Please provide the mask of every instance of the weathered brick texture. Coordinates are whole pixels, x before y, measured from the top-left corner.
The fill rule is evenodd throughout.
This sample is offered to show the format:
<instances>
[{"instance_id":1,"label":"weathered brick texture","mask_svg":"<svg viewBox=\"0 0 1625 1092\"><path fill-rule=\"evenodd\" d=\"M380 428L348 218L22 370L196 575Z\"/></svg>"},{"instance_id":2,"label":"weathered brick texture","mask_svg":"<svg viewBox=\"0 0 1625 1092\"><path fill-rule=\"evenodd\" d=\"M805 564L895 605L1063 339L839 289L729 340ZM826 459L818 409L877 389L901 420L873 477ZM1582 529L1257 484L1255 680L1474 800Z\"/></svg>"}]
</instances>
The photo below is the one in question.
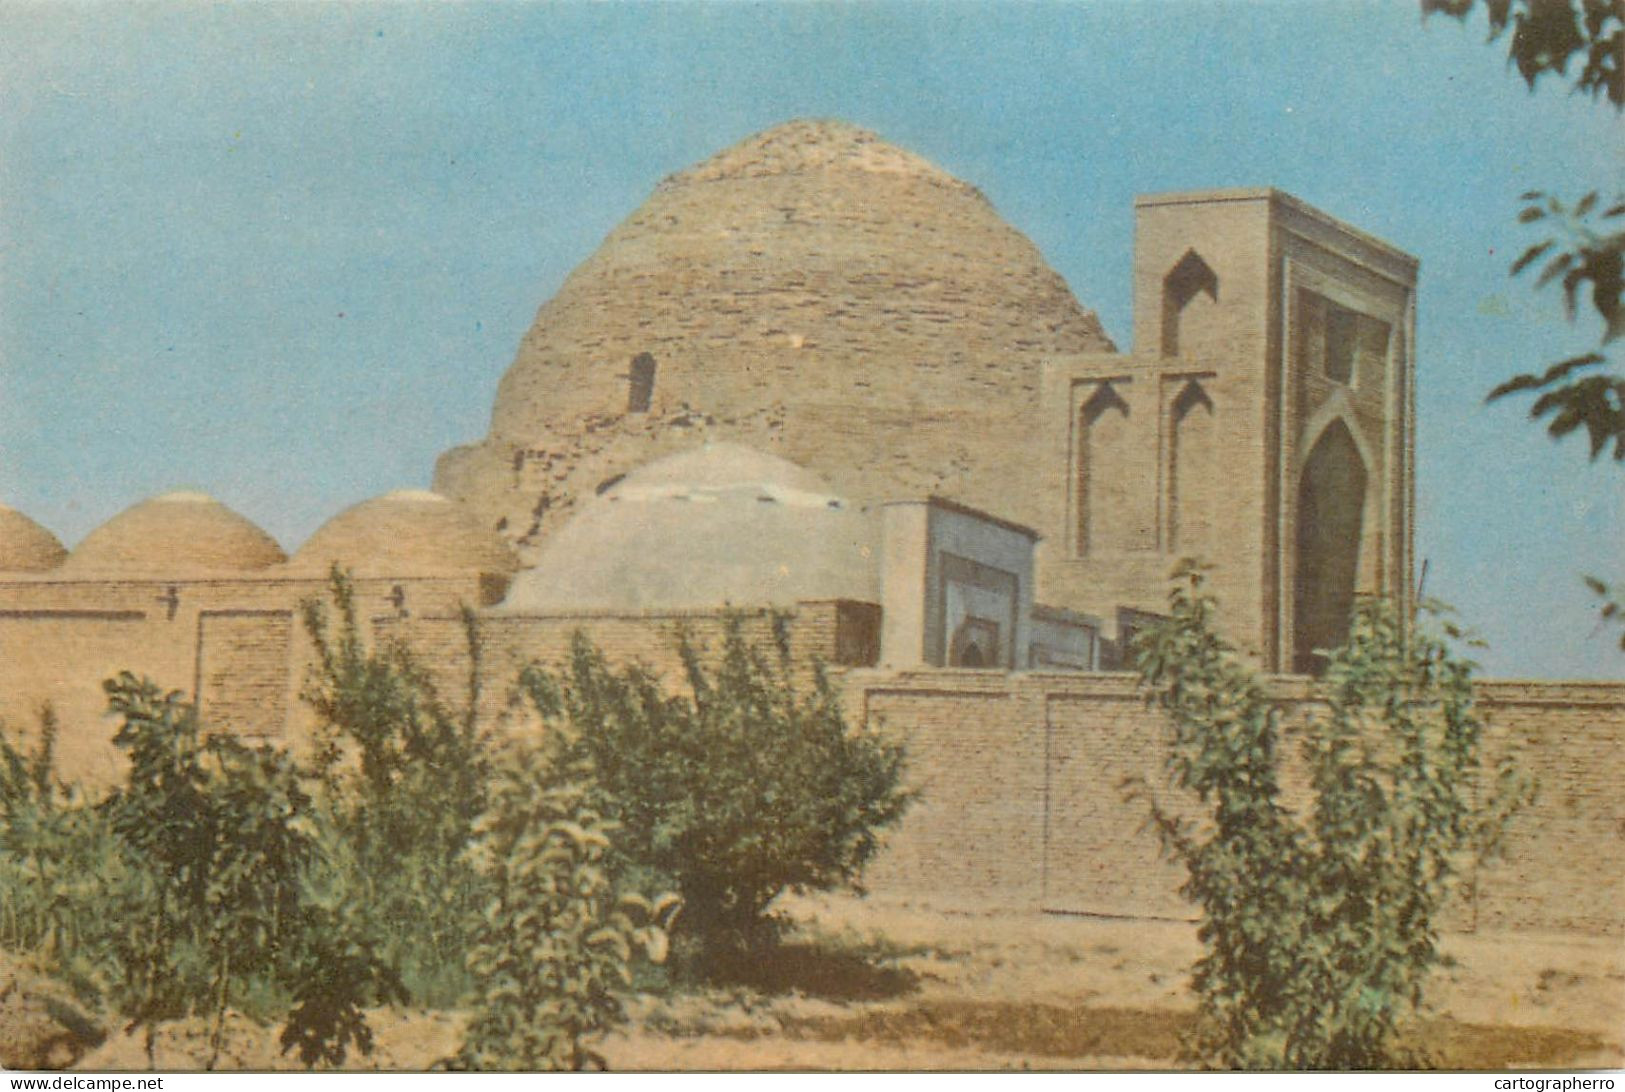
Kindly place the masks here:
<instances>
[{"instance_id":1,"label":"weathered brick texture","mask_svg":"<svg viewBox=\"0 0 1625 1092\"><path fill-rule=\"evenodd\" d=\"M1138 778L1179 815L1197 815L1165 781L1166 725L1160 713L1146 706L1131 676L920 671L901 674L854 670L843 678L853 718L900 735L909 747L909 779L923 794L869 874L876 893L942 906L975 905L1138 917L1190 917L1193 910L1178 893L1182 870L1163 857L1144 802L1125 800L1124 781ZM1452 929L1625 933L1625 890L1617 866L1625 846L1625 806L1618 791L1625 765L1625 685L1491 681L1478 684L1490 759L1516 744L1519 762L1539 783L1539 798L1510 826L1503 861L1467 877L1464 896L1447 908L1443 924ZM1289 704L1282 744L1284 803L1301 812L1309 803L1307 775L1295 729L1310 712L1304 680L1283 678L1273 684L1277 697Z\"/></svg>"},{"instance_id":2,"label":"weathered brick texture","mask_svg":"<svg viewBox=\"0 0 1625 1092\"><path fill-rule=\"evenodd\" d=\"M279 738L298 746L310 726L309 709L297 699L315 655L297 615L301 601L327 599L330 589L324 578L291 576L282 567L237 577L170 579L122 577L64 579L52 573L0 578L0 726L15 737L35 732L40 708L49 702L60 720L58 759L63 776L98 787L122 777L122 757L111 741L116 725L108 719L102 681L126 670L201 703L207 724L257 738ZM450 614L462 603L479 602L478 576L361 580L356 583L357 608L363 618L398 615L402 611Z\"/></svg>"},{"instance_id":3,"label":"weathered brick texture","mask_svg":"<svg viewBox=\"0 0 1625 1092\"><path fill-rule=\"evenodd\" d=\"M1124 779L1140 778L1174 805L1163 774L1166 728L1126 675L935 670L888 672L858 667L838 676L852 721L900 735L909 747L908 777L922 796L871 870L869 882L878 893L924 902L1149 917L1187 917L1178 868L1163 859L1143 803L1124 801ZM320 581L59 582L19 577L0 586L0 712L10 733L29 735L40 703L51 700L62 719L62 772L96 786L119 778L123 760L113 747L99 680L128 668L199 697L209 723L301 746L311 719L299 696L314 656L295 612L299 601L327 591ZM1520 763L1539 783L1539 798L1510 830L1505 860L1486 869L1445 923L1466 930L1625 932L1625 888L1616 865L1625 846L1625 804L1618 789L1625 769L1625 685L1490 680L1478 686L1492 755L1516 746ZM513 683L526 664L561 666L578 629L619 662L639 661L679 686L678 632L715 649L727 624L721 611L483 615L478 618L481 717L508 730L533 730L534 720L512 713ZM479 595L471 580L361 581L357 605L376 640L401 640L428 670L449 706L466 709L470 677L469 644L457 606ZM784 622L804 683L811 660L838 661L873 641L873 606L834 601L802 603ZM1305 804L1305 775L1295 742L1283 743L1285 798L1290 807ZM1282 678L1271 684L1296 723L1305 713L1306 681ZM772 615L746 614L745 633L760 644L773 642Z\"/></svg>"},{"instance_id":4,"label":"weathered brick texture","mask_svg":"<svg viewBox=\"0 0 1625 1092\"><path fill-rule=\"evenodd\" d=\"M1506 859L1483 870L1475 910L1479 929L1620 931L1625 911L1625 757L1625 685L1492 680L1479 689L1493 750L1514 749L1519 764L1535 778L1537 795L1533 806L1517 821L1507 847Z\"/></svg>"},{"instance_id":5,"label":"weathered brick texture","mask_svg":"<svg viewBox=\"0 0 1625 1092\"><path fill-rule=\"evenodd\" d=\"M641 664L676 689L684 686L685 670L678 649L683 635L705 656L719 650L731 618L738 617L745 639L763 650L775 649L779 631L788 639L797 679L804 685L810 682L813 663L836 664L843 638L849 647L860 642L850 632L869 623L865 604L831 601L800 603L794 612L654 611L587 611L542 615L482 614L474 630L480 665L479 717L486 725L524 729L530 718L516 710L520 672L533 665L557 671L567 666L575 634L583 634L615 665ZM466 709L470 685L470 644L462 618L444 615L384 616L372 624L378 639L400 641L427 670L439 696L455 709Z\"/></svg>"},{"instance_id":6,"label":"weathered brick texture","mask_svg":"<svg viewBox=\"0 0 1625 1092\"><path fill-rule=\"evenodd\" d=\"M1110 350L1110 341L1031 242L1003 220L975 188L869 133L838 122L793 122L760 134L668 179L604 241L539 311L497 393L490 436L478 445L446 452L436 469L435 489L467 502L527 552L607 479L708 438L743 443L790 459L825 476L838 493L861 504L940 493L1030 524L1037 518L1037 494L1010 467L1026 465L1043 359L1052 354ZM647 351L656 362L651 404L640 411L629 397L631 360Z\"/></svg>"},{"instance_id":7,"label":"weathered brick texture","mask_svg":"<svg viewBox=\"0 0 1625 1092\"><path fill-rule=\"evenodd\" d=\"M290 610L219 610L200 613L196 692L202 724L228 726L239 735L255 741L275 739L285 734L295 677L291 657L294 617Z\"/></svg>"}]
</instances>

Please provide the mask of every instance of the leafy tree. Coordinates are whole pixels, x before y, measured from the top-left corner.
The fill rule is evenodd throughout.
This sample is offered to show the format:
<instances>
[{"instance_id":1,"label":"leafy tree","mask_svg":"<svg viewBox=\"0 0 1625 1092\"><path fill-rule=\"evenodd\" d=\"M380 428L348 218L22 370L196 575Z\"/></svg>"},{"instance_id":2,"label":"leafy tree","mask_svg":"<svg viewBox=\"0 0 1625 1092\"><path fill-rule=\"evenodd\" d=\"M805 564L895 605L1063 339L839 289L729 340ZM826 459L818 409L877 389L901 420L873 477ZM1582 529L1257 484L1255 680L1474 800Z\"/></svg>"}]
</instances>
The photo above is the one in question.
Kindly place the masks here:
<instances>
[{"instance_id":1,"label":"leafy tree","mask_svg":"<svg viewBox=\"0 0 1625 1092\"><path fill-rule=\"evenodd\" d=\"M1625 590L1610 585L1594 577L1586 577L1585 582L1590 589L1601 601L1599 612L1600 624L1609 625L1620 630L1620 649L1625 652Z\"/></svg>"},{"instance_id":2,"label":"leafy tree","mask_svg":"<svg viewBox=\"0 0 1625 1092\"><path fill-rule=\"evenodd\" d=\"M616 669L581 635L576 636L568 669L559 676L533 667L522 675L521 686L543 716L597 772L604 814L619 825L618 845L630 863L674 884L684 903L673 936L681 971L717 973L730 960L772 940L775 931L766 910L780 892L859 887L862 869L879 848L879 833L901 817L914 795L902 787L903 748L878 734L848 728L833 687L818 669L808 690L796 684L783 631L775 655L748 642L737 617L728 624L720 656L712 665L686 636L680 642L687 692L671 693L654 674L636 664Z\"/></svg>"},{"instance_id":3,"label":"leafy tree","mask_svg":"<svg viewBox=\"0 0 1625 1092\"><path fill-rule=\"evenodd\" d=\"M1575 91L1597 98L1606 98L1616 109L1625 107L1625 75L1621 67L1625 60L1625 5L1618 0L1483 0L1482 7L1488 17L1491 42L1500 39L1510 27L1509 60L1532 90L1543 75L1552 74L1567 78L1569 63L1578 57L1581 61L1580 72L1574 77ZM1480 6L1480 0L1420 0L1423 14L1441 13L1463 19Z\"/></svg>"},{"instance_id":4,"label":"leafy tree","mask_svg":"<svg viewBox=\"0 0 1625 1092\"><path fill-rule=\"evenodd\" d=\"M1534 190L1525 194L1521 222L1556 224L1557 233L1527 248L1512 265L1514 276L1546 259L1536 282L1537 287L1559 280L1570 320L1576 318L1582 289L1589 284L1592 307L1603 324L1602 348L1625 332L1625 305L1621 305L1625 266L1625 200L1618 200L1598 213L1599 194L1590 191L1571 207L1555 197ZM1556 439L1584 427L1593 460L1612 443L1614 460L1625 460L1625 376L1608 370L1615 365L1603 351L1592 351L1554 363L1538 374L1519 374L1497 386L1489 395L1490 401L1518 392L1541 392L1529 411L1534 419L1550 416L1548 431Z\"/></svg>"},{"instance_id":5,"label":"leafy tree","mask_svg":"<svg viewBox=\"0 0 1625 1092\"><path fill-rule=\"evenodd\" d=\"M677 900L669 895L652 904L636 894L616 895L608 860L612 827L594 808L593 773L580 752L560 747L556 738L540 747L510 747L496 768L488 812L480 819L474 857L493 895L472 928L469 965L476 983L476 1010L460 1053L446 1064L455 1069L583 1070L608 1068L595 1043L626 1018L621 996L633 985L633 963L639 951L660 962L667 952L665 927Z\"/></svg>"},{"instance_id":6,"label":"leafy tree","mask_svg":"<svg viewBox=\"0 0 1625 1092\"><path fill-rule=\"evenodd\" d=\"M1520 223L1550 227L1554 233L1528 247L1511 266L1513 276L1539 266L1536 289L1556 281L1561 284L1569 320L1576 321L1586 294L1601 325L1599 348L1510 378L1489 392L1489 402L1523 392L1537 395L1529 411L1533 419L1549 418L1547 431L1556 440L1584 428L1592 461L1612 445L1614 462L1625 462L1625 377L1608 348L1625 330L1625 306L1621 306L1625 267L1625 193L1605 204L1595 190L1570 203L1541 191L1523 193ZM1483 0L1493 43L1511 30L1507 55L1532 92L1543 75L1573 80L1573 92L1606 101L1617 113L1625 109L1625 0ZM1585 581L1599 599L1602 625L1625 623L1619 594L1594 576ZM1423 14L1442 13L1464 20L1479 6L1479 0L1420 0ZM1570 64L1578 59L1578 72L1570 76ZM1619 643L1625 651L1624 628Z\"/></svg>"},{"instance_id":7,"label":"leafy tree","mask_svg":"<svg viewBox=\"0 0 1625 1092\"><path fill-rule=\"evenodd\" d=\"M481 881L464 856L483 806L490 772L486 744L476 727L480 666L472 613L464 612L471 657L467 710L457 716L442 703L421 664L399 643L373 647L364 639L357 614L353 579L335 567L331 580L332 609L319 599L303 603L303 619L318 656L303 696L317 714L315 773L326 823L336 832L331 859L342 866L390 959L419 1001L454 1004L465 987L464 922L484 900Z\"/></svg>"},{"instance_id":8,"label":"leafy tree","mask_svg":"<svg viewBox=\"0 0 1625 1092\"><path fill-rule=\"evenodd\" d=\"M1605 351L1625 330L1625 310L1621 300L1625 254L1625 194L1605 205L1595 190L1571 203L1538 190L1523 194L1520 223L1551 226L1554 232L1526 249L1511 267L1514 275L1540 265L1536 288L1559 281L1570 320L1576 319L1585 294L1601 324L1600 348L1514 377L1494 387L1488 398L1493 401L1515 393L1537 393L1530 412L1534 419L1550 418L1547 430L1557 439L1584 428L1593 460L1612 444L1615 461L1625 460L1625 379ZM1544 75L1573 80L1573 92L1608 102L1617 113L1625 107L1625 0L1482 0L1492 42L1508 35L1508 59L1532 91ZM1481 6L1479 0L1420 0L1423 14L1443 13L1464 20ZM1571 75L1570 64L1578 59L1578 70Z\"/></svg>"},{"instance_id":9,"label":"leafy tree","mask_svg":"<svg viewBox=\"0 0 1625 1092\"><path fill-rule=\"evenodd\" d=\"M1471 665L1453 656L1444 638L1402 622L1384 602L1360 603L1345 647L1333 653L1317 694L1325 712L1312 711L1299 739L1310 775L1309 806L1301 813L1288 807L1280 778L1288 711L1214 629L1215 603L1197 566L1186 564L1177 571L1169 619L1146 629L1136 641L1137 663L1149 695L1169 715L1171 742L1166 765L1171 783L1198 805L1199 823L1169 806L1143 781L1125 783L1131 797L1146 800L1165 849L1188 870L1182 892L1200 908L1202 953L1192 972L1201 1012L1192 1052L1218 1068L1273 1069L1375 1068L1418 1063L1401 1036L1422 1005L1427 974L1439 963L1436 922L1472 862L1493 854L1511 814L1529 798L1530 788L1509 760L1487 769L1471 692Z\"/></svg>"},{"instance_id":10,"label":"leafy tree","mask_svg":"<svg viewBox=\"0 0 1625 1092\"><path fill-rule=\"evenodd\" d=\"M114 742L130 755L128 779L103 805L131 867L111 909L119 925L114 944L119 972L114 999L134 1027L144 1027L150 1062L158 1021L197 1013L211 1016L209 1069L219 1057L226 1015L258 983L296 991L301 985L289 975L310 961L299 957L333 946L316 928L306 881L319 858L312 801L302 786L300 772L285 753L267 746L252 750L230 736L200 733L195 709L180 698L126 672L106 683L110 710L123 719ZM392 976L373 959L354 962L328 983L327 1011L341 1011L344 1019L324 1027L310 1022L318 1011L303 1005L293 1012L283 1041L322 1045L304 1057L342 1060L349 1042L370 1043L354 1034L365 1002L395 993Z\"/></svg>"}]
</instances>

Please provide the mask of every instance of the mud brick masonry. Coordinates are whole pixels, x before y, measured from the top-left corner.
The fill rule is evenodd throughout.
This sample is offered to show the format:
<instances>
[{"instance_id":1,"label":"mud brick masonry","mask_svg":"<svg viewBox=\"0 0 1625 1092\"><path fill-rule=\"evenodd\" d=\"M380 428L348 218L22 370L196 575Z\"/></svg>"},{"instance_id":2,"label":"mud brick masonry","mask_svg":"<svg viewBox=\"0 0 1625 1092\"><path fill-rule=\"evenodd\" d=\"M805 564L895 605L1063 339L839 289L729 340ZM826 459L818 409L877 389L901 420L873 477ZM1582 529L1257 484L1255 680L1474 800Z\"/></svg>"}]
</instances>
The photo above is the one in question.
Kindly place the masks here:
<instances>
[{"instance_id":1,"label":"mud brick masonry","mask_svg":"<svg viewBox=\"0 0 1625 1092\"><path fill-rule=\"evenodd\" d=\"M580 631L617 661L638 660L677 680L676 635L715 645L732 614L757 641L788 639L799 672L831 664L854 723L903 735L920 798L868 876L875 896L921 903L1141 917L1186 917L1177 875L1120 785L1126 776L1158 782L1165 727L1120 668L1128 635L1164 604L1168 572L1185 556L1211 562L1225 628L1290 706L1305 714L1321 650L1341 642L1356 594L1377 592L1408 606L1413 583L1416 261L1390 245L1271 188L1156 195L1136 200L1133 349L1120 353L1037 250L972 186L865 131L837 122L789 122L667 178L542 307L497 392L489 436L440 457L432 491L400 490L340 512L291 556L244 517L201 494L171 493L136 504L68 550L27 516L0 505L0 721L11 736L29 736L47 702L60 718L63 772L97 786L120 775L99 681L127 669L187 693L210 727L302 748L312 724L301 694L314 656L300 604L325 597L333 564L354 572L358 612L372 638L410 647L449 702L461 701L478 662L481 720L497 731L537 731L511 693L523 666L560 663ZM1450 918L1458 930L1624 932L1625 685L1485 679L1476 685L1493 752L1513 747L1540 784L1537 804L1515 822L1506 859L1477 873ZM1303 801L1303 774L1288 769L1289 797Z\"/></svg>"}]
</instances>

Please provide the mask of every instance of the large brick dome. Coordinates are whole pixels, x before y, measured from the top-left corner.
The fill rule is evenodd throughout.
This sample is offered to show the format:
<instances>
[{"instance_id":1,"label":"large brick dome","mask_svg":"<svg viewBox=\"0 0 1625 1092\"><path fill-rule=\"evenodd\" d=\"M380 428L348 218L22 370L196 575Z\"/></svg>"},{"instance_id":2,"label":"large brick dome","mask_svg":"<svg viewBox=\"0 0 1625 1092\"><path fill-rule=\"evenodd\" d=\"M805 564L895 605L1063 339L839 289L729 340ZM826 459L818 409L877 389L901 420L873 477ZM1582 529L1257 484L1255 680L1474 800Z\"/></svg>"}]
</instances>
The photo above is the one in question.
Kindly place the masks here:
<instances>
[{"instance_id":1,"label":"large brick dome","mask_svg":"<svg viewBox=\"0 0 1625 1092\"><path fill-rule=\"evenodd\" d=\"M534 559L537 544L581 501L627 470L706 438L738 442L785 457L826 477L838 492L861 503L938 492L1032 521L1036 501L1010 489L1037 403L1041 362L1051 355L1111 349L1094 315L1083 309L1029 240L1002 220L979 191L914 155L844 123L796 121L762 133L662 182L541 309L500 386L487 440L443 455L435 488L465 501Z\"/></svg>"}]
</instances>

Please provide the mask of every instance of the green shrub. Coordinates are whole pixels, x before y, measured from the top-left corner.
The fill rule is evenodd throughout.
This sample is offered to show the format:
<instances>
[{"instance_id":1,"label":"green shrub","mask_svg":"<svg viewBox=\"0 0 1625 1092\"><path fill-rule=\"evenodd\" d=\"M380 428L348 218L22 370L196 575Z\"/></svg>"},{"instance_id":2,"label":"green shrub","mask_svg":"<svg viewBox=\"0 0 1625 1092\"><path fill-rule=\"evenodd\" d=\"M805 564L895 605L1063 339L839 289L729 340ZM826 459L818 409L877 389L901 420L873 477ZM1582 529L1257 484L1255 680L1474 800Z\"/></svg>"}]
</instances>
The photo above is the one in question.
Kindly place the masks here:
<instances>
[{"instance_id":1,"label":"green shrub","mask_svg":"<svg viewBox=\"0 0 1625 1092\"><path fill-rule=\"evenodd\" d=\"M1165 847L1188 871L1183 893L1200 908L1203 951L1192 975L1200 1006L1199 1032L1191 1047L1201 1061L1219 1068L1375 1068L1421 1062L1401 1036L1421 1005L1427 976L1439 960L1437 918L1471 862L1493 852L1510 816L1529 797L1530 787L1507 758L1494 771L1484 768L1480 723L1472 708L1471 664L1455 658L1444 638L1400 619L1380 600L1358 603L1346 647L1333 653L1317 694L1327 711L1312 715L1301 740L1310 773L1311 805L1302 817L1284 806L1280 781L1280 751L1285 710L1213 628L1214 602L1196 565L1178 569L1168 621L1146 629L1135 644L1142 683L1169 718L1173 737L1166 765L1172 782L1201 804L1201 823L1189 823L1161 804L1143 782L1129 784L1130 795L1146 798Z\"/></svg>"},{"instance_id":2,"label":"green shrub","mask_svg":"<svg viewBox=\"0 0 1625 1092\"><path fill-rule=\"evenodd\" d=\"M33 953L81 993L109 1003L144 1033L150 1062L159 1021L196 1015L209 1017L210 1067L218 1059L227 1011L235 1007L260 1018L287 1014L283 1043L307 1061L342 1062L349 1047L371 1048L361 1007L400 995L387 969L338 925L353 912L321 887L326 858L302 774L286 754L268 747L251 749L233 738L202 733L193 707L147 680L126 673L106 682L110 711L122 719L114 740L130 759L125 781L98 803L58 783L52 764L54 720L45 718L37 752L27 756L0 739L0 945Z\"/></svg>"},{"instance_id":3,"label":"green shrub","mask_svg":"<svg viewBox=\"0 0 1625 1092\"><path fill-rule=\"evenodd\" d=\"M110 922L107 907L124 883L124 863L117 838L106 815L87 805L81 793L59 782L53 761L58 722L49 706L41 711L39 737L32 754L24 754L0 733L0 947L13 951L36 953L47 967L86 1000L98 1000L107 983L114 959L110 948L116 923Z\"/></svg>"},{"instance_id":4,"label":"green shrub","mask_svg":"<svg viewBox=\"0 0 1625 1092\"><path fill-rule=\"evenodd\" d=\"M687 693L669 694L655 675L637 665L614 669L582 635L576 636L568 669L559 675L533 668L522 674L521 685L540 712L597 773L604 812L620 826L617 842L629 865L675 887L684 900L673 941L684 972L714 972L774 936L766 910L780 892L858 887L862 869L879 847L879 831L899 820L913 796L902 788L903 749L877 733L849 729L834 690L819 669L809 691L795 685L787 645L781 640L776 656L751 645L736 617L727 628L719 660L710 665L686 637L679 645L686 672Z\"/></svg>"},{"instance_id":5,"label":"green shrub","mask_svg":"<svg viewBox=\"0 0 1625 1092\"><path fill-rule=\"evenodd\" d=\"M490 772L486 742L475 727L479 665L472 615L465 613L471 657L468 711L456 716L441 702L421 665L400 645L369 646L360 631L352 579L336 568L331 576L336 625L323 601L303 604L304 623L318 654L303 696L317 714L315 770L322 821L335 832L329 859L345 877L385 956L420 1004L455 1005L469 985L465 969L465 922L486 899L482 882L465 857L475 820L483 810Z\"/></svg>"},{"instance_id":6,"label":"green shrub","mask_svg":"<svg viewBox=\"0 0 1625 1092\"><path fill-rule=\"evenodd\" d=\"M158 1021L202 1013L211 1017L209 1069L218 1058L228 1009L251 1006L251 997L301 993L299 973L336 947L311 897L310 877L321 860L311 799L301 784L300 772L285 753L267 746L251 749L228 735L201 735L193 706L126 672L106 684L111 711L123 719L114 740L131 758L126 782L101 805L117 836L126 866L109 908L118 926L112 945L118 971L111 998L133 1027L145 1027L149 1061ZM356 1035L363 1005L396 992L391 976L375 959L334 966L326 982L325 1009L302 1005L291 1014L284 1043L300 1045L304 1060L343 1060L348 1044L371 1045L366 1035Z\"/></svg>"},{"instance_id":7,"label":"green shrub","mask_svg":"<svg viewBox=\"0 0 1625 1092\"><path fill-rule=\"evenodd\" d=\"M476 1010L460 1053L446 1064L461 1069L583 1070L608 1068L594 1044L625 1019L622 995L633 986L633 964L639 949L658 962L666 955L665 925L676 905L675 895L651 903L637 895L617 894L606 860L612 828L594 809L591 766L558 747L509 749L496 769L488 812L480 820L474 858L493 895L472 928L469 965L476 983Z\"/></svg>"}]
</instances>

